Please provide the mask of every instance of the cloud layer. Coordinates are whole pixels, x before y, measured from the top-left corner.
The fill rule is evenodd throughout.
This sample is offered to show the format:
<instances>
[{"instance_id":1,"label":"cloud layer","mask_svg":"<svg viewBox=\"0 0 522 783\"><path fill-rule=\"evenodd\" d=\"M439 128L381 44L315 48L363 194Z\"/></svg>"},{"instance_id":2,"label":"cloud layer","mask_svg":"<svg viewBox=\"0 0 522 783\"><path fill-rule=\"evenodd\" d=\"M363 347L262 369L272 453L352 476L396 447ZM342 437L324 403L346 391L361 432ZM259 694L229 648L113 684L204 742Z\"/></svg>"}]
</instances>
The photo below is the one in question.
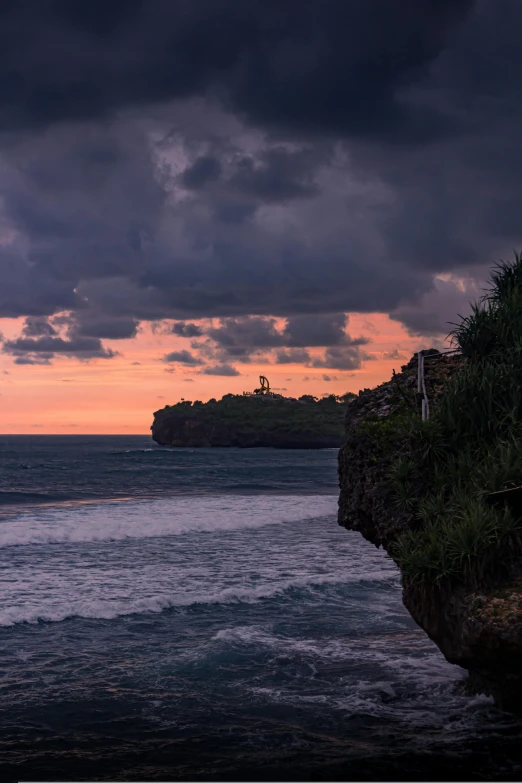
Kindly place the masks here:
<instances>
[{"instance_id":1,"label":"cloud layer","mask_svg":"<svg viewBox=\"0 0 522 783\"><path fill-rule=\"evenodd\" d=\"M167 321L172 334L196 343L164 357L166 362L203 367L203 373L230 374L234 362L258 359L350 371L367 359L362 340L348 335L346 312L387 312L416 334L437 335L475 292L489 264L521 243L522 155L520 151L522 68L519 40L522 8L516 0L402 0L261 1L215 0L118 0L77 4L20 0L0 7L0 108L3 120L0 136L0 317L27 317L21 335L3 344L18 363L47 363L60 354L88 360L116 355L102 341L134 338L142 321Z\"/></svg>"}]
</instances>

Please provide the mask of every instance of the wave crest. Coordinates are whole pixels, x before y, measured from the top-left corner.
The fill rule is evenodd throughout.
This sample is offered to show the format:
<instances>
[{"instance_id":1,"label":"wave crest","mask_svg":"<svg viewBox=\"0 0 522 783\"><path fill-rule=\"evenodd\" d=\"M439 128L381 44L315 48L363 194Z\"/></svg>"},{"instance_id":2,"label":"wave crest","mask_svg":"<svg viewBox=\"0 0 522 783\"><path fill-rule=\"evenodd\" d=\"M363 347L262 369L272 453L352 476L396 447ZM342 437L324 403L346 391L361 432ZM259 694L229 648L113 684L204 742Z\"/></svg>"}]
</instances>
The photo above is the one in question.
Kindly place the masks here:
<instances>
[{"instance_id":1,"label":"wave crest","mask_svg":"<svg viewBox=\"0 0 522 783\"><path fill-rule=\"evenodd\" d=\"M318 574L286 580L275 585L265 584L254 587L233 587L225 588L214 593L204 592L182 593L174 595L157 595L129 600L113 600L93 599L74 600L54 606L43 607L14 606L0 610L0 626L10 626L21 623L57 622L76 617L108 620L134 614L159 613L167 609L184 608L198 605L221 604L253 604L260 601L283 597L287 593L296 590L312 591L328 586L340 587L350 583L365 581L363 575L351 574L350 576L329 574L323 575ZM371 576L373 581L396 580L395 575L391 576L389 570L384 570Z\"/></svg>"},{"instance_id":2,"label":"wave crest","mask_svg":"<svg viewBox=\"0 0 522 783\"><path fill-rule=\"evenodd\" d=\"M0 547L40 544L105 542L132 539L183 535L193 533L240 530L325 516L336 512L337 502L335 497L322 495L260 496L231 496L181 497L165 500L141 501L120 503L116 502L48 510L40 509L36 512L28 512L0 523Z\"/></svg>"}]
</instances>

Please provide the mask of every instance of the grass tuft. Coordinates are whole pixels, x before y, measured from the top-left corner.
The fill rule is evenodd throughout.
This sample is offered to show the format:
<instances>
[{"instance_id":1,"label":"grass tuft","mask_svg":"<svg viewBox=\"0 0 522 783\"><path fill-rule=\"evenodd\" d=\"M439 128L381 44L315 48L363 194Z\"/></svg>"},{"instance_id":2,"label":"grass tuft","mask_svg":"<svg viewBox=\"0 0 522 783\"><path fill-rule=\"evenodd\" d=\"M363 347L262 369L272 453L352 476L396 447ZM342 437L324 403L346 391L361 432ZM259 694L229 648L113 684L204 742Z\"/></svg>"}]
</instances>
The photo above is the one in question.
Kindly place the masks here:
<instances>
[{"instance_id":1,"label":"grass tuft","mask_svg":"<svg viewBox=\"0 0 522 783\"><path fill-rule=\"evenodd\" d=\"M485 502L487 493L522 484L522 254L516 254L512 263L500 262L491 272L491 284L481 302L473 304L471 315L462 318L450 334L453 343L469 361L448 382L428 423L412 417L401 423L403 437L407 444L407 455L399 457L391 468L389 479L396 508L411 517L411 529L398 538L391 551L407 579L437 584L447 580L476 587L502 577L522 554L522 520L514 518L507 509L492 508Z\"/></svg>"}]
</instances>

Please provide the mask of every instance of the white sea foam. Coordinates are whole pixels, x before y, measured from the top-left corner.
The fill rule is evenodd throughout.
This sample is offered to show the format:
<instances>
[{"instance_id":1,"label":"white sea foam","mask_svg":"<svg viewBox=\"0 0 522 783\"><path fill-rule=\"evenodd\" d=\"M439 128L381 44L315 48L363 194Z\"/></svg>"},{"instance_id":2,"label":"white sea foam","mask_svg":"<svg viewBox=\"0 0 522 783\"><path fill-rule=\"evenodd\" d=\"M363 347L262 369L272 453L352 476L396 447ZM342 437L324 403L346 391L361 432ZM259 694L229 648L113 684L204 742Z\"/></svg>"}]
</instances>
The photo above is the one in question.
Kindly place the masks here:
<instances>
[{"instance_id":1,"label":"white sea foam","mask_svg":"<svg viewBox=\"0 0 522 783\"><path fill-rule=\"evenodd\" d=\"M214 496L101 504L26 512L0 525L0 556L6 564L0 572L0 625L64 620L71 617L110 619L126 615L158 613L170 608L215 604L253 604L270 598L287 605L297 601L301 607L322 603L327 594L330 607L341 607L344 614L349 612L356 627L363 621L362 608L376 589L372 607L374 621L388 623L390 594L396 603L399 586L396 567L380 552L354 533L344 531L335 524L335 496Z\"/></svg>"},{"instance_id":2,"label":"white sea foam","mask_svg":"<svg viewBox=\"0 0 522 783\"><path fill-rule=\"evenodd\" d=\"M429 731L437 730L439 743L453 743L457 737L480 725L481 711L491 707L493 701L487 696L468 697L454 687L466 677L462 669L447 662L432 642L418 629L402 634L362 637L356 635L346 638L299 638L274 633L272 626L249 625L225 628L217 632L211 640L213 644L247 645L257 650L264 649L274 656L267 663L279 671L293 667L307 665L310 673L308 677L300 676L300 688L294 688L292 676L289 686L267 684L263 677L254 678L243 686L250 696L265 702L292 706L321 705L350 714L371 715L381 720L402 721L415 729L408 740L420 748L431 741ZM327 672L333 663L332 680L325 679L323 671ZM447 720L453 709L460 715L459 720ZM367 679L367 671L372 671L372 679Z\"/></svg>"},{"instance_id":3,"label":"white sea foam","mask_svg":"<svg viewBox=\"0 0 522 783\"><path fill-rule=\"evenodd\" d=\"M181 497L162 500L115 503L68 507L64 509L44 509L22 514L0 523L0 547L34 544L97 542L181 535L189 533L240 530L307 519L336 513L337 503L335 496L316 495L306 496L242 496Z\"/></svg>"},{"instance_id":4,"label":"white sea foam","mask_svg":"<svg viewBox=\"0 0 522 783\"><path fill-rule=\"evenodd\" d=\"M0 608L0 626L8 626L20 623L35 623L39 621L59 622L72 617L111 619L133 614L150 613L158 613L171 608L193 606L199 604L253 604L261 600L282 596L290 590L319 588L325 585L341 585L357 581L360 577L355 574L345 575L340 573L336 576L313 574L280 581L276 584L264 583L258 586L234 586L215 591L203 591L195 589L195 582L191 589L168 594L164 593L126 600L122 598L84 597L57 595L54 601L44 597L44 604L35 599ZM389 573L376 574L376 579L389 577ZM224 630L223 636L217 638L227 638Z\"/></svg>"}]
</instances>

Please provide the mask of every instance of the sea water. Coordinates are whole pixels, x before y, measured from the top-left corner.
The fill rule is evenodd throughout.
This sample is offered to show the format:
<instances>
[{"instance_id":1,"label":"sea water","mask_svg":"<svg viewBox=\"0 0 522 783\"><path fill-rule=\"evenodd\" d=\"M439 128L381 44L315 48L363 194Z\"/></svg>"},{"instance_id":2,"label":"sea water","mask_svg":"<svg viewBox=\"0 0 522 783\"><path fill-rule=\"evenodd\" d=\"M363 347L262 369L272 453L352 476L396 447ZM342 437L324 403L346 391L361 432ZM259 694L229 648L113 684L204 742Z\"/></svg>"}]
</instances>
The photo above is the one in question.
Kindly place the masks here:
<instances>
[{"instance_id":1,"label":"sea water","mask_svg":"<svg viewBox=\"0 0 522 783\"><path fill-rule=\"evenodd\" d=\"M294 451L263 449L163 449L144 437L1 437L0 442L0 772L2 779L60 780L119 779L140 780L517 779L521 776L520 722L495 708L489 698L465 696L463 671L447 662L402 606L399 573L385 553L337 525L336 450Z\"/></svg>"}]
</instances>

